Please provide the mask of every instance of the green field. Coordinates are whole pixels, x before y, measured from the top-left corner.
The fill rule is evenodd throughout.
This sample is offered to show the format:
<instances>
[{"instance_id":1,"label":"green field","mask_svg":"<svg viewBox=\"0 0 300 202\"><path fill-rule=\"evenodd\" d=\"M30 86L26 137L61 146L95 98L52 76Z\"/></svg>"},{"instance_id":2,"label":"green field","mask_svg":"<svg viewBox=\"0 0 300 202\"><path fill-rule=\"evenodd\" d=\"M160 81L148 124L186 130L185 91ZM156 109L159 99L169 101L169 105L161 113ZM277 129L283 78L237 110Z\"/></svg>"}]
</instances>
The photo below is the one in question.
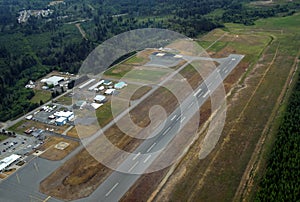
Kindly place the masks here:
<instances>
[{"instance_id":1,"label":"green field","mask_svg":"<svg viewBox=\"0 0 300 202\"><path fill-rule=\"evenodd\" d=\"M0 142L8 138L8 136L4 135L0 135Z\"/></svg>"},{"instance_id":2,"label":"green field","mask_svg":"<svg viewBox=\"0 0 300 202\"><path fill-rule=\"evenodd\" d=\"M51 93L50 91L38 90L33 91L35 92L35 96L30 100L32 103L40 103L41 100L44 103L48 102L51 98Z\"/></svg>"}]
</instances>

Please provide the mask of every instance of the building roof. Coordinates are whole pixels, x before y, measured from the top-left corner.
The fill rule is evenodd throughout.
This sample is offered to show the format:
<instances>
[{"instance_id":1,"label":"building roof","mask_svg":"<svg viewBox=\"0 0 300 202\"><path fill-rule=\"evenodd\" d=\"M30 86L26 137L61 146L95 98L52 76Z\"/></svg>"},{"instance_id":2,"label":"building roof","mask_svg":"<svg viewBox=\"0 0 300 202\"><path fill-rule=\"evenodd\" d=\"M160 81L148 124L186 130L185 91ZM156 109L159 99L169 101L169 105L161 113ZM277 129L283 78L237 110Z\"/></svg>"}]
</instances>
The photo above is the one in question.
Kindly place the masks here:
<instances>
[{"instance_id":1,"label":"building roof","mask_svg":"<svg viewBox=\"0 0 300 202\"><path fill-rule=\"evenodd\" d=\"M112 93L117 89L107 89L105 92L105 94L112 95L110 94L114 94Z\"/></svg>"},{"instance_id":2,"label":"building roof","mask_svg":"<svg viewBox=\"0 0 300 202\"><path fill-rule=\"evenodd\" d=\"M67 118L65 117L61 117L57 119L56 118L55 122L60 123L66 122L67 120Z\"/></svg>"},{"instance_id":3,"label":"building roof","mask_svg":"<svg viewBox=\"0 0 300 202\"><path fill-rule=\"evenodd\" d=\"M49 78L45 81L47 84L52 83L50 84L55 84L65 79L64 78L64 77L57 76L53 76Z\"/></svg>"},{"instance_id":4,"label":"building roof","mask_svg":"<svg viewBox=\"0 0 300 202\"><path fill-rule=\"evenodd\" d=\"M115 83L114 88L119 89L121 89L125 87L126 86L128 85L124 82L120 82L116 84Z\"/></svg>"},{"instance_id":5,"label":"building roof","mask_svg":"<svg viewBox=\"0 0 300 202\"><path fill-rule=\"evenodd\" d=\"M113 83L109 80L104 80L103 84L105 85L109 85Z\"/></svg>"},{"instance_id":6,"label":"building roof","mask_svg":"<svg viewBox=\"0 0 300 202\"><path fill-rule=\"evenodd\" d=\"M102 95L98 95L93 99L96 101L102 102L103 101L106 99L106 96Z\"/></svg>"},{"instance_id":7,"label":"building roof","mask_svg":"<svg viewBox=\"0 0 300 202\"><path fill-rule=\"evenodd\" d=\"M89 88L88 90L92 91L93 90L99 86L100 85L104 83L104 80L102 80L98 82Z\"/></svg>"},{"instance_id":8,"label":"building roof","mask_svg":"<svg viewBox=\"0 0 300 202\"><path fill-rule=\"evenodd\" d=\"M6 168L12 164L12 163L20 158L21 158L21 156L14 154L12 154L12 155L5 158L1 160L0 161L0 171L4 170Z\"/></svg>"},{"instance_id":9,"label":"building roof","mask_svg":"<svg viewBox=\"0 0 300 202\"><path fill-rule=\"evenodd\" d=\"M91 106L96 110L104 104L92 103Z\"/></svg>"},{"instance_id":10,"label":"building roof","mask_svg":"<svg viewBox=\"0 0 300 202\"><path fill-rule=\"evenodd\" d=\"M59 112L55 112L54 115L58 117L63 117L68 118L74 115L74 113L70 111L65 111L67 112L63 111L57 111Z\"/></svg>"}]
</instances>

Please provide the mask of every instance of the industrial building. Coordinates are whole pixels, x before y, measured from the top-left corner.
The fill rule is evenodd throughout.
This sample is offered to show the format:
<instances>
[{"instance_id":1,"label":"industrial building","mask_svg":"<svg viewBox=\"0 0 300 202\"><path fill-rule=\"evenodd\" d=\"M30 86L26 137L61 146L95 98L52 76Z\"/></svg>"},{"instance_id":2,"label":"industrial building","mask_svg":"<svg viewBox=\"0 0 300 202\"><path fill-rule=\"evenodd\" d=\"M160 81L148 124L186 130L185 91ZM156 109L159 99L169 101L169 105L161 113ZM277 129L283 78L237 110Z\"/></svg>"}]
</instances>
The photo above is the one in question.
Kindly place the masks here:
<instances>
[{"instance_id":1,"label":"industrial building","mask_svg":"<svg viewBox=\"0 0 300 202\"><path fill-rule=\"evenodd\" d=\"M55 116L58 118L61 118L62 117L67 119L67 121L71 121L74 117L74 112L68 111L57 111L59 112L55 112L54 115Z\"/></svg>"},{"instance_id":2,"label":"industrial building","mask_svg":"<svg viewBox=\"0 0 300 202\"><path fill-rule=\"evenodd\" d=\"M66 117L61 117L57 119L56 118L55 122L57 126L62 126L66 124L68 120Z\"/></svg>"},{"instance_id":3,"label":"industrial building","mask_svg":"<svg viewBox=\"0 0 300 202\"><path fill-rule=\"evenodd\" d=\"M54 76L50 77L51 78L41 80L41 82L48 84L46 85L51 85L55 86L59 85L60 82L64 81L64 77L57 76Z\"/></svg>"},{"instance_id":4,"label":"industrial building","mask_svg":"<svg viewBox=\"0 0 300 202\"><path fill-rule=\"evenodd\" d=\"M1 172L7 168L12 164L14 163L21 158L21 156L14 154L12 154L12 155L5 158L1 160L0 161L0 170Z\"/></svg>"}]
</instances>

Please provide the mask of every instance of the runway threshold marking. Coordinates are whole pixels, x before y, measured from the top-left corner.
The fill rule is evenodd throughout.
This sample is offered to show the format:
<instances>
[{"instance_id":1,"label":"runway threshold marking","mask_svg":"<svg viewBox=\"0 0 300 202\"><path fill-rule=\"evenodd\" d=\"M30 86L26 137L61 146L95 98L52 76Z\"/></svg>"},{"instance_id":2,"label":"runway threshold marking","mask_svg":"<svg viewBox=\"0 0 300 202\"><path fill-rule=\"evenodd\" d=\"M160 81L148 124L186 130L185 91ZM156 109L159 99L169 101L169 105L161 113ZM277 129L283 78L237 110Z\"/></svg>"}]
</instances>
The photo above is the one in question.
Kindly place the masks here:
<instances>
[{"instance_id":1,"label":"runway threshold marking","mask_svg":"<svg viewBox=\"0 0 300 202\"><path fill-rule=\"evenodd\" d=\"M106 193L105 197L106 195L106 197L110 195L113 190L119 185L119 182L118 182Z\"/></svg>"},{"instance_id":2,"label":"runway threshold marking","mask_svg":"<svg viewBox=\"0 0 300 202\"><path fill-rule=\"evenodd\" d=\"M130 172L138 165L139 161L138 161L127 171Z\"/></svg>"},{"instance_id":3,"label":"runway threshold marking","mask_svg":"<svg viewBox=\"0 0 300 202\"><path fill-rule=\"evenodd\" d=\"M144 160L144 164L145 163L150 159L152 155L151 154Z\"/></svg>"},{"instance_id":4,"label":"runway threshold marking","mask_svg":"<svg viewBox=\"0 0 300 202\"><path fill-rule=\"evenodd\" d=\"M140 151L139 153L135 155L135 158L134 156L132 160L136 160L136 159L141 153Z\"/></svg>"},{"instance_id":5,"label":"runway threshold marking","mask_svg":"<svg viewBox=\"0 0 300 202\"><path fill-rule=\"evenodd\" d=\"M147 151L148 152L150 152L152 149L157 143L155 141L149 148Z\"/></svg>"}]
</instances>

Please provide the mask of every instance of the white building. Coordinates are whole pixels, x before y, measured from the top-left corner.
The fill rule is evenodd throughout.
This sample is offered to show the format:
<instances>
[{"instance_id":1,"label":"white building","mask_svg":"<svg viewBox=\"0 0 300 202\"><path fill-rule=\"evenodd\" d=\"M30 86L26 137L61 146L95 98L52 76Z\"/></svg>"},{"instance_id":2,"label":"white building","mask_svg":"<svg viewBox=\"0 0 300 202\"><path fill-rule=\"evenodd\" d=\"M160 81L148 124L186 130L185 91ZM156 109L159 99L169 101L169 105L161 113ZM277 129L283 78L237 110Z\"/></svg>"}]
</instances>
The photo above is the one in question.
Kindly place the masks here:
<instances>
[{"instance_id":1,"label":"white building","mask_svg":"<svg viewBox=\"0 0 300 202\"><path fill-rule=\"evenodd\" d=\"M101 103L105 102L106 98L106 96L102 95L97 95L94 99L94 101Z\"/></svg>"},{"instance_id":2,"label":"white building","mask_svg":"<svg viewBox=\"0 0 300 202\"><path fill-rule=\"evenodd\" d=\"M0 161L0 171L3 171L4 170L12 164L21 158L21 156L14 154L13 154L10 156L5 158Z\"/></svg>"},{"instance_id":3,"label":"white building","mask_svg":"<svg viewBox=\"0 0 300 202\"><path fill-rule=\"evenodd\" d=\"M47 79L44 79L40 82L43 82L47 84L48 85L52 85L56 86L60 83L58 82L64 81L64 77L57 76L53 76Z\"/></svg>"},{"instance_id":4,"label":"white building","mask_svg":"<svg viewBox=\"0 0 300 202\"><path fill-rule=\"evenodd\" d=\"M107 89L105 92L105 94L109 95L113 95L113 93L117 90L115 89Z\"/></svg>"},{"instance_id":5,"label":"white building","mask_svg":"<svg viewBox=\"0 0 300 202\"><path fill-rule=\"evenodd\" d=\"M55 116L59 118L64 117L62 118L66 118L69 122L70 121L74 118L74 112L68 111L64 112L66 111L57 111L59 112L55 112L54 115Z\"/></svg>"}]
</instances>

